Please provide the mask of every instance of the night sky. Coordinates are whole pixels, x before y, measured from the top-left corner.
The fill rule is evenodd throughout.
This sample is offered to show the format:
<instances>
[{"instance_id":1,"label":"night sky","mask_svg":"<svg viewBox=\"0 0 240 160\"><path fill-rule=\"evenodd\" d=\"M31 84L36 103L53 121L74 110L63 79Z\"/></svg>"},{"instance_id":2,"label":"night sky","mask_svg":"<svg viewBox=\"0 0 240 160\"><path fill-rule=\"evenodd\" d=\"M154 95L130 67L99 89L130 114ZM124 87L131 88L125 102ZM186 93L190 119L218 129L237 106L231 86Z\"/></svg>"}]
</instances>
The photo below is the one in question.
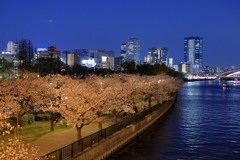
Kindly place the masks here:
<instances>
[{"instance_id":1,"label":"night sky","mask_svg":"<svg viewBox=\"0 0 240 160\"><path fill-rule=\"evenodd\" d=\"M14 41L22 39L30 39L35 47L46 47L49 45L55 45L60 51L67 50L84 48L89 49L106 49L115 51L117 57L120 52L120 44L126 41L131 37L136 37L140 39L141 43L141 59L145 56L148 48L153 47L167 47L169 50L169 57L174 57L174 65L183 61L183 41L184 37L193 36L198 36L203 37L203 65L225 67L236 66L239 70L240 66L240 0L0 0L0 50L4 50L8 41Z\"/></svg>"}]
</instances>

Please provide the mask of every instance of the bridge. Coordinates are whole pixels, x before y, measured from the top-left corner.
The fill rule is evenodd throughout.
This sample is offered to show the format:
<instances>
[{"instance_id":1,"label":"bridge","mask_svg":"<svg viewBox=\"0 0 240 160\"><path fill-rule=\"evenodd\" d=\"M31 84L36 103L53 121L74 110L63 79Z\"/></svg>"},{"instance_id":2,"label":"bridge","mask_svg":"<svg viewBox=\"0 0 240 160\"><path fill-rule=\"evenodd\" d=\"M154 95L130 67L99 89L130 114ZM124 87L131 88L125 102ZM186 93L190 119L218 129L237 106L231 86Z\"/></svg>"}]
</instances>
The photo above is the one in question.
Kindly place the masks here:
<instances>
[{"instance_id":1,"label":"bridge","mask_svg":"<svg viewBox=\"0 0 240 160\"><path fill-rule=\"evenodd\" d=\"M240 78L240 71L228 71L230 72L225 72L220 75L219 78L219 79L224 80L239 80Z\"/></svg>"},{"instance_id":2,"label":"bridge","mask_svg":"<svg viewBox=\"0 0 240 160\"><path fill-rule=\"evenodd\" d=\"M184 81L199 81L208 80L212 80L216 79L216 76L184 76Z\"/></svg>"}]
</instances>

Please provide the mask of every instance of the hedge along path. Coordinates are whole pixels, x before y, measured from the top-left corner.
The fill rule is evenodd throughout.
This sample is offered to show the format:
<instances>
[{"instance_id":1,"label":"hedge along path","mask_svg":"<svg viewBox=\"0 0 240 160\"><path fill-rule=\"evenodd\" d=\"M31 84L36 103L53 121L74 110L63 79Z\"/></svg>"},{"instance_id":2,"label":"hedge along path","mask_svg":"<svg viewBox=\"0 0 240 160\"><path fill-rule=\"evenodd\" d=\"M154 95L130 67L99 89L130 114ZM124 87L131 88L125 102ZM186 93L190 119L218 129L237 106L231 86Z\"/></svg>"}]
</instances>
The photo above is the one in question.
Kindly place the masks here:
<instances>
[{"instance_id":1,"label":"hedge along path","mask_svg":"<svg viewBox=\"0 0 240 160\"><path fill-rule=\"evenodd\" d=\"M39 148L39 150L38 155L41 156L65 146L70 144L77 140L77 136L75 127L72 127L72 128L65 130L61 132L52 132L42 136L35 140L31 142L29 142L30 146L35 146ZM97 123L92 123L88 125L83 127L82 133L83 137L85 137L89 135L98 131L99 130L98 125ZM103 122L103 128L105 128L109 126L110 124L109 122L105 122L104 124Z\"/></svg>"}]
</instances>

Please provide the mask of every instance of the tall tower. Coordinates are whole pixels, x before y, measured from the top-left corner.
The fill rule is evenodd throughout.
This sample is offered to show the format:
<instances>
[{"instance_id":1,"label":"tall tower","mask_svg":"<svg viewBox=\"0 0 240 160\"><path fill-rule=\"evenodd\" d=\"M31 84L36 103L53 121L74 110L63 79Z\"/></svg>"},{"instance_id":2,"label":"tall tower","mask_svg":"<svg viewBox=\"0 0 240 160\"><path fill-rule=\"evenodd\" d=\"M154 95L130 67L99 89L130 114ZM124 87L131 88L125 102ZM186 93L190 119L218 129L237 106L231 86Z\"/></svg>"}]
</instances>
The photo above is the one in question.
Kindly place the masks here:
<instances>
[{"instance_id":1,"label":"tall tower","mask_svg":"<svg viewBox=\"0 0 240 160\"><path fill-rule=\"evenodd\" d=\"M130 38L127 43L122 43L121 46L121 55L123 58L123 62L128 61L134 61L136 65L137 64L140 64L140 42L138 38Z\"/></svg>"},{"instance_id":2,"label":"tall tower","mask_svg":"<svg viewBox=\"0 0 240 160\"><path fill-rule=\"evenodd\" d=\"M155 59L157 54L157 50L154 46L153 48L148 48L147 54L145 58L144 56L144 62L145 62L152 65L156 64L156 63Z\"/></svg>"},{"instance_id":3,"label":"tall tower","mask_svg":"<svg viewBox=\"0 0 240 160\"><path fill-rule=\"evenodd\" d=\"M189 63L194 69L199 68L201 68L203 66L202 57L203 53L202 52L202 44L203 46L202 38L200 37L188 37L184 38L184 61L185 63Z\"/></svg>"},{"instance_id":4,"label":"tall tower","mask_svg":"<svg viewBox=\"0 0 240 160\"><path fill-rule=\"evenodd\" d=\"M10 40L7 44L6 52L8 52L13 55L16 55L18 51L18 45L11 41Z\"/></svg>"},{"instance_id":5,"label":"tall tower","mask_svg":"<svg viewBox=\"0 0 240 160\"><path fill-rule=\"evenodd\" d=\"M168 49L166 48L157 48L156 50L155 61L156 63L160 63L161 64L162 63L166 65L167 67L168 63Z\"/></svg>"},{"instance_id":6,"label":"tall tower","mask_svg":"<svg viewBox=\"0 0 240 160\"><path fill-rule=\"evenodd\" d=\"M154 48L149 48L147 54L147 55L144 60L144 62L146 62L153 65L156 64L165 64L167 67L168 63L168 49L166 48L156 48L152 47Z\"/></svg>"},{"instance_id":7,"label":"tall tower","mask_svg":"<svg viewBox=\"0 0 240 160\"><path fill-rule=\"evenodd\" d=\"M125 59L127 54L127 43L121 43L120 49L120 53L123 58Z\"/></svg>"}]
</instances>

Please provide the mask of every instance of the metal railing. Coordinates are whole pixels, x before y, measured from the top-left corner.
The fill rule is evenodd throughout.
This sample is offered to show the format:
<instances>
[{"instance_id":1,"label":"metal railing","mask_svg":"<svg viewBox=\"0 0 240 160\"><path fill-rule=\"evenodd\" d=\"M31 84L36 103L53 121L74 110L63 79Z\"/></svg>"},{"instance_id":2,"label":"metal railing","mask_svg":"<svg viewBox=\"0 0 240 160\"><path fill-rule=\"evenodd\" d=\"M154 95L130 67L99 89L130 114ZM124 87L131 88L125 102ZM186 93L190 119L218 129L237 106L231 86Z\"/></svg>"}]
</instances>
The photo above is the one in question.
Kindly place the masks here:
<instances>
[{"instance_id":1,"label":"metal railing","mask_svg":"<svg viewBox=\"0 0 240 160\"><path fill-rule=\"evenodd\" d=\"M136 122L143 119L145 116L151 113L163 105L158 104L148 109L138 113L133 116L129 117L126 118L121 121L106 128L98 131L88 136L78 140L66 146L54 151L49 153L44 156L43 157L47 159L56 160L66 160L71 159L74 157L75 157L80 154L86 149L106 138L112 135L116 132L126 127L127 126Z\"/></svg>"}]
</instances>

